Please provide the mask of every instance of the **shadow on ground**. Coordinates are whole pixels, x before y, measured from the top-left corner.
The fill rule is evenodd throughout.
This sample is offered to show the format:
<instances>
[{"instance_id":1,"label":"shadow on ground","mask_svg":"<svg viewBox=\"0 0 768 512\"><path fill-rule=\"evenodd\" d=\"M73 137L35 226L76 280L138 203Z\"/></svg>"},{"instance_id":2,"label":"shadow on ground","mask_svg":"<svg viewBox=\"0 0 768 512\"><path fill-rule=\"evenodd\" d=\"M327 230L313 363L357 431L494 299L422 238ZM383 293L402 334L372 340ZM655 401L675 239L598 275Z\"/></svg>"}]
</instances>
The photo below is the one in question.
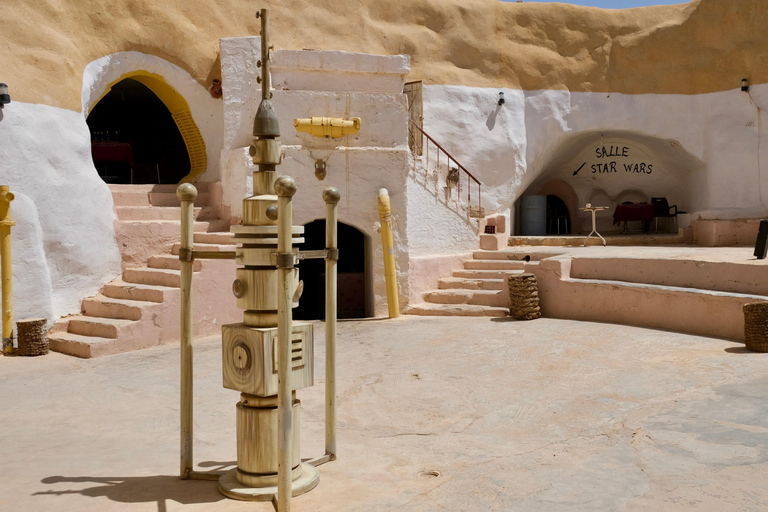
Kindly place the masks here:
<instances>
[{"instance_id":1,"label":"shadow on ground","mask_svg":"<svg viewBox=\"0 0 768 512\"><path fill-rule=\"evenodd\" d=\"M96 485L82 489L53 490L34 493L34 495L58 495L79 494L93 498L99 498L104 497L112 501L123 503L156 503L158 512L167 512L167 501L171 500L183 505L194 504L214 503L227 499L217 491L217 481L187 480L181 480L178 476L164 475L153 476L125 477L95 477L87 476L75 477L55 476L47 477L42 480L43 484L80 483L92 483ZM231 467L233 463L219 462L202 462L200 467L210 467L221 470Z\"/></svg>"}]
</instances>

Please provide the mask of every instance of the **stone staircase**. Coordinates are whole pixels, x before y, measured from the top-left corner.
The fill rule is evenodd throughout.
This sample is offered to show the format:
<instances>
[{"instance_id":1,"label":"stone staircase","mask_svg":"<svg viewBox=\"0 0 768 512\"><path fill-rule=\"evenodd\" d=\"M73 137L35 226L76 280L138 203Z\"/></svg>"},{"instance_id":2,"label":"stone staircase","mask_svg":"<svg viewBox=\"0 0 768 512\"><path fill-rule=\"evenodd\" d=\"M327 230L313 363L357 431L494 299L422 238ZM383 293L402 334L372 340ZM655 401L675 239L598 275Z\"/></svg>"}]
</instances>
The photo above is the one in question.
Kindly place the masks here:
<instances>
[{"instance_id":1,"label":"stone staircase","mask_svg":"<svg viewBox=\"0 0 768 512\"><path fill-rule=\"evenodd\" d=\"M405 310L405 314L442 316L479 316L500 317L508 315L509 300L506 284L507 276L523 273L526 263L524 260L515 259L521 256L498 251L477 250L473 252L472 258L463 262L463 269L453 271L452 277L440 279L438 289L424 293L424 303L411 305ZM535 260L527 265L535 264Z\"/></svg>"},{"instance_id":2,"label":"stone staircase","mask_svg":"<svg viewBox=\"0 0 768 512\"><path fill-rule=\"evenodd\" d=\"M86 358L107 355L175 342L179 340L180 264L178 257L180 230L180 210L175 185L111 185L117 217L115 228L123 260L123 278L105 284L96 296L83 299L81 314L65 317L55 322L48 334L51 350ZM219 331L221 323L236 320L239 315L230 296L229 288L234 274L234 260L198 261L194 265L193 287L205 291L206 300L195 307L196 335ZM195 205L195 248L210 250L235 250L230 240L229 222L218 219L218 209L210 204L217 184L197 184L199 192Z\"/></svg>"}]
</instances>

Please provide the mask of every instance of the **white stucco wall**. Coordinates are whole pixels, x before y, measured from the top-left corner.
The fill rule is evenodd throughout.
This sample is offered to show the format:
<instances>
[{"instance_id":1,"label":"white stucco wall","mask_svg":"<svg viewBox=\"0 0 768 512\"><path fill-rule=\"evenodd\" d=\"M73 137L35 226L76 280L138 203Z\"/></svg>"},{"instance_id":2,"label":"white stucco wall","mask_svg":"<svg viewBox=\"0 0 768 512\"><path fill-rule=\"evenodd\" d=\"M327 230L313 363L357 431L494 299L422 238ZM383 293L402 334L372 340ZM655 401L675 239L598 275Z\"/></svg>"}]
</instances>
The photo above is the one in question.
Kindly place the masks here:
<instances>
[{"instance_id":1,"label":"white stucco wall","mask_svg":"<svg viewBox=\"0 0 768 512\"><path fill-rule=\"evenodd\" d=\"M604 189L615 200L626 189L638 190L649 197L668 190L672 196L679 195L679 207L704 218L752 218L765 216L767 211L763 195L768 194L768 177L758 166L758 146L763 166L767 158L766 147L768 140L758 121L758 109L750 97L738 89L703 95L638 95L505 90L506 105L496 105L499 89L452 86L424 86L424 128L484 183L483 204L487 206L487 213L508 211L516 199L537 179L566 178L582 163L570 169L596 139L585 138L575 146L572 138L581 134L620 134L631 141L634 134L642 144L654 139L669 145L676 153L663 154L654 179L627 181L616 182L615 175L589 175L590 185L575 186L581 201L586 202L594 189ZM751 93L758 104L768 108L768 85L752 86Z\"/></svg>"},{"instance_id":2,"label":"white stucco wall","mask_svg":"<svg viewBox=\"0 0 768 512\"><path fill-rule=\"evenodd\" d=\"M403 56L388 57L341 52L276 51L273 56L273 105L278 118L285 157L277 172L293 176L297 180L298 191L294 201L294 224L301 225L326 216L322 192L326 186L335 186L340 190L339 220L358 229L369 238L372 250L373 294L375 314L386 314L387 308L377 196L379 188L388 188L391 200L400 300L403 306L407 304L409 293L408 271L409 244L406 226L407 206L406 182L409 169L407 107L402 88L408 69L408 58ZM255 65L260 57L260 39L252 37L221 39L221 59L224 96L224 149L221 156L222 182L225 204L234 218L241 215L241 201L250 191L249 175L257 168L248 162L247 146L252 142L253 119L261 99L261 88L256 81L262 70ZM314 116L362 118L362 127L358 134L337 139L322 139L298 133L293 126L293 119ZM315 159L327 159L327 178L319 182L314 175Z\"/></svg>"},{"instance_id":3,"label":"white stucco wall","mask_svg":"<svg viewBox=\"0 0 768 512\"><path fill-rule=\"evenodd\" d=\"M12 217L18 224L12 228L12 253L15 320L42 316L51 320L67 314L79 313L82 298L96 293L102 284L120 275L121 260L114 233L112 196L107 186L99 177L91 159L89 130L81 113L47 106L13 102L0 111L0 184L9 185L16 198L11 204Z\"/></svg>"},{"instance_id":4,"label":"white stucco wall","mask_svg":"<svg viewBox=\"0 0 768 512\"><path fill-rule=\"evenodd\" d=\"M185 70L158 57L138 52L131 51L111 54L91 62L84 70L82 94L83 115L87 117L92 107L107 91L107 87L127 73L140 70L158 75L186 100L195 123L200 132L206 147L207 171L197 181L211 182L220 180L219 160L224 138L223 99L216 99Z\"/></svg>"}]
</instances>

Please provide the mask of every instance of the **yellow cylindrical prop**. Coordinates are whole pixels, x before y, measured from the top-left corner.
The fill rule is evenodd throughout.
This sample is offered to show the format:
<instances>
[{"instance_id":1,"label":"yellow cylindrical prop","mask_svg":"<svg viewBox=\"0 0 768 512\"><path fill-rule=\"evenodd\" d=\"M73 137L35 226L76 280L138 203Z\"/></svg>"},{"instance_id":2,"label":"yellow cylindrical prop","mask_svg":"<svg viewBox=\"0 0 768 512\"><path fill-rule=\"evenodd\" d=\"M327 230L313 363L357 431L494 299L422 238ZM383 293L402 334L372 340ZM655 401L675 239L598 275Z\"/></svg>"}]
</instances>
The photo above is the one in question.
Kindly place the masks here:
<instances>
[{"instance_id":1,"label":"yellow cylindrical prop","mask_svg":"<svg viewBox=\"0 0 768 512\"><path fill-rule=\"evenodd\" d=\"M2 282L2 344L4 353L11 353L13 349L13 322L12 289L11 244L11 226L15 225L10 216L10 202L14 199L14 195L10 191L8 186L0 186L0 278Z\"/></svg>"},{"instance_id":2,"label":"yellow cylindrical prop","mask_svg":"<svg viewBox=\"0 0 768 512\"><path fill-rule=\"evenodd\" d=\"M298 132L308 133L316 137L329 138L339 138L345 135L352 135L359 132L361 125L361 119L356 117L346 120L341 118L323 117L310 117L312 118L294 119L294 126Z\"/></svg>"},{"instance_id":3,"label":"yellow cylindrical prop","mask_svg":"<svg viewBox=\"0 0 768 512\"><path fill-rule=\"evenodd\" d=\"M378 201L378 205L381 222L381 228L384 258L385 274L389 316L391 318L395 318L399 316L399 303L396 273L391 222L391 211L390 200L387 189L383 188L379 190Z\"/></svg>"}]
</instances>

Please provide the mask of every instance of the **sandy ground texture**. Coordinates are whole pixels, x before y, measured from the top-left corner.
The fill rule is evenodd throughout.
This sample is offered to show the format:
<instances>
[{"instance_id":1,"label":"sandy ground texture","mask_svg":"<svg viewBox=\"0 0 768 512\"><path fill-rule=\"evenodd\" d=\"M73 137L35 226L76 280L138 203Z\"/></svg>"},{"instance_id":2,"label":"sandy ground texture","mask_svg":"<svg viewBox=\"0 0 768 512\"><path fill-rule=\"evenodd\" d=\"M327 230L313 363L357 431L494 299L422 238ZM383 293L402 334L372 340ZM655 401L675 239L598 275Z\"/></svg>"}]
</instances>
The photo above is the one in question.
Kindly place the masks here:
<instances>
[{"instance_id":1,"label":"sandy ground texture","mask_svg":"<svg viewBox=\"0 0 768 512\"><path fill-rule=\"evenodd\" d=\"M320 485L294 501L294 511L684 511L765 511L768 495L764 477L768 468L768 355L747 352L740 343L630 327L549 319L521 322L503 319L405 317L397 320L340 322L338 365L339 460L320 467ZM178 480L178 345L84 361L58 354L35 358L0 358L0 481L1 511L270 511L272 505L238 502L221 497L214 482ZM203 470L231 467L235 458L235 405L239 394L221 387L220 340L210 339L196 343L195 459ZM322 323L316 323L316 386L298 392L303 403L302 456L311 458L323 452L323 392L324 344Z\"/></svg>"}]
</instances>

